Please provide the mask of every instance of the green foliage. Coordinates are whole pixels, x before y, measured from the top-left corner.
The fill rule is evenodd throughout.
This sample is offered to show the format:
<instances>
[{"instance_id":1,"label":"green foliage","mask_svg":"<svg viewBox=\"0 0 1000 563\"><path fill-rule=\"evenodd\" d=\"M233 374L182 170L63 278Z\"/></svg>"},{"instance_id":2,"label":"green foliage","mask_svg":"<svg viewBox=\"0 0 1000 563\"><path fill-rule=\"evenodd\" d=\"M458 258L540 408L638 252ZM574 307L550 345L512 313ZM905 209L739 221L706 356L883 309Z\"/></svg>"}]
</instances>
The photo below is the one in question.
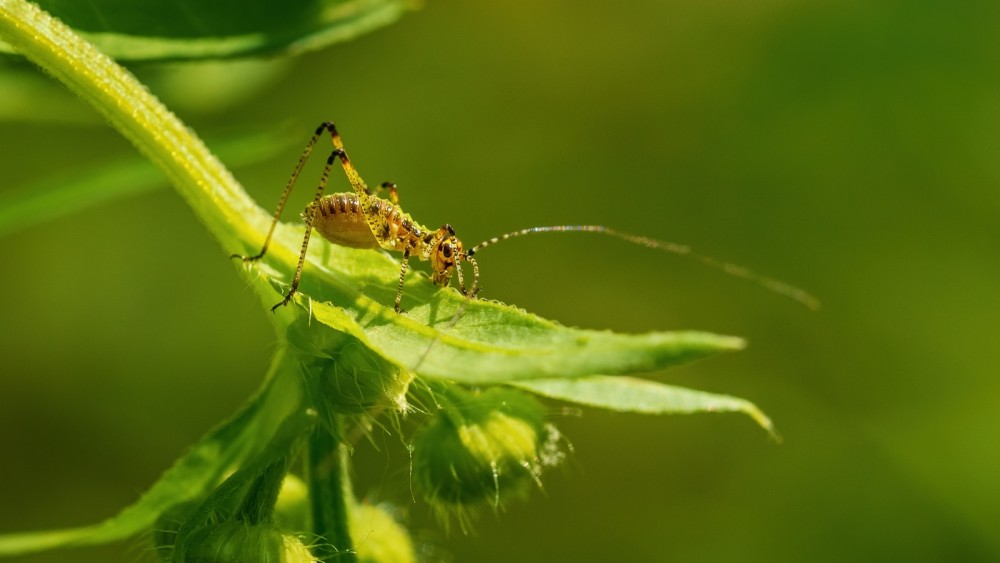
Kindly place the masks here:
<instances>
[{"instance_id":1,"label":"green foliage","mask_svg":"<svg viewBox=\"0 0 1000 563\"><path fill-rule=\"evenodd\" d=\"M742 412L753 418L758 424L777 438L771 420L753 404L741 398L704 392L626 376L613 377L601 376L592 376L570 379L536 379L514 382L515 386L546 397L614 411L647 414L672 414L704 412Z\"/></svg>"},{"instance_id":2,"label":"green foliage","mask_svg":"<svg viewBox=\"0 0 1000 563\"><path fill-rule=\"evenodd\" d=\"M288 373L289 365L280 354L275 360L262 388L238 413L202 438L183 456L133 505L123 510L116 516L96 525L64 530L15 534L0 536L0 555L13 555L66 547L93 545L121 540L148 531L163 514L170 512L178 505L204 498L222 479L225 473L240 465L253 452L262 449L266 440L275 433L282 421L301 400L299 387L295 383L296 372Z\"/></svg>"},{"instance_id":3,"label":"green foliage","mask_svg":"<svg viewBox=\"0 0 1000 563\"><path fill-rule=\"evenodd\" d=\"M166 187L163 174L147 160L135 154L85 168L43 177L0 198L0 237L37 224L56 220L62 217L104 204L116 199L137 195ZM229 138L210 143L220 157L235 166L253 162L274 154L286 144L270 133L247 133L237 137Z\"/></svg>"},{"instance_id":4,"label":"green foliage","mask_svg":"<svg viewBox=\"0 0 1000 563\"><path fill-rule=\"evenodd\" d=\"M536 479L546 446L541 407L521 391L613 410L652 413L742 411L771 431L770 421L750 402L616 376L657 370L716 353L743 348L742 339L697 332L655 332L633 335L565 327L502 303L467 299L452 289L438 290L422 276L410 276L403 290L407 314L396 314L392 305L399 264L384 254L318 243L311 245L299 293L293 303L270 315L281 347L262 389L241 412L197 443L137 503L101 524L77 529L0 536L0 556L120 540L147 531L167 517L183 520L155 539L174 561L203 560L204 552L246 559L234 537L248 534L276 549L304 550L274 523L274 507L288 470L304 450L310 509L308 534L318 539L312 552L324 561L351 562L364 550L353 550L358 528L350 514L359 511L348 480L350 431L386 410L411 412L411 399L436 417L413 446L422 471L419 483L430 503L465 503L471 489L478 502L491 494L499 506L500 480L524 469L514 480ZM255 252L271 218L249 198L229 172L200 140L127 72L64 25L23 0L0 0L0 37L93 106L166 174L222 247L222 254ZM298 257L302 227L280 224L266 258L250 266L239 265L267 311L284 294ZM105 184L106 174L96 173L80 180L68 197L71 207L44 205L46 199L68 194L41 186L37 201L22 200L21 209L35 209L35 221L99 202L126 184L148 185L148 176ZM290 48L316 40L306 28L275 30L276 40L241 50L224 41L200 52L172 50L167 39L146 52L133 44L126 49L149 58L205 57ZM184 37L187 31L114 18L98 29L87 26L93 13L55 2L77 26L105 36L120 34ZM246 26L267 23L266 14L250 11L247 21L214 22L237 8L223 4L185 22L197 25L219 23L222 34L247 34ZM295 20L325 26L322 16L360 6L390 6L394 3L311 3ZM461 477L487 481L446 483L457 474L449 460L467 455ZM515 385L523 391L489 389L477 395L460 386ZM400 551L397 545L364 556L373 561ZM0 216L0 228L15 229L17 218Z\"/></svg>"},{"instance_id":5,"label":"green foliage","mask_svg":"<svg viewBox=\"0 0 1000 563\"><path fill-rule=\"evenodd\" d=\"M185 0L175 2L122 0L100 0L85 2L70 0L42 0L38 5L76 30L105 53L119 60L135 61L192 60L300 53L350 39L396 20L410 5L406 0L297 0L282 2L255 2L251 4L236 0L213 1ZM17 48L9 42L0 43L0 51L15 52Z\"/></svg>"}]
</instances>

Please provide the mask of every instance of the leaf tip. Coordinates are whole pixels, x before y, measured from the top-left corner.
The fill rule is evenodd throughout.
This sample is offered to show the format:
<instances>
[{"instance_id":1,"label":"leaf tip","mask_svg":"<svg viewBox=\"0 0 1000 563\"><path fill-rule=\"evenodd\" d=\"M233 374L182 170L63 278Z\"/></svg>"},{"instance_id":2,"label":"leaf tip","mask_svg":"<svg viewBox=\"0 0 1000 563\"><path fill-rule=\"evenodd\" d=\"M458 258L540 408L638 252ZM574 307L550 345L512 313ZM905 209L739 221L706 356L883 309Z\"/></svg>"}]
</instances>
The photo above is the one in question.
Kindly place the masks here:
<instances>
[{"instance_id":1,"label":"leaf tip","mask_svg":"<svg viewBox=\"0 0 1000 563\"><path fill-rule=\"evenodd\" d=\"M747 341L741 337L731 336L720 337L720 347L733 351L741 351L747 347Z\"/></svg>"},{"instance_id":2,"label":"leaf tip","mask_svg":"<svg viewBox=\"0 0 1000 563\"><path fill-rule=\"evenodd\" d=\"M784 441L782 437L777 431L771 419L762 411L754 405L751 404L745 411L758 425L766 431L775 444L780 444Z\"/></svg>"}]
</instances>

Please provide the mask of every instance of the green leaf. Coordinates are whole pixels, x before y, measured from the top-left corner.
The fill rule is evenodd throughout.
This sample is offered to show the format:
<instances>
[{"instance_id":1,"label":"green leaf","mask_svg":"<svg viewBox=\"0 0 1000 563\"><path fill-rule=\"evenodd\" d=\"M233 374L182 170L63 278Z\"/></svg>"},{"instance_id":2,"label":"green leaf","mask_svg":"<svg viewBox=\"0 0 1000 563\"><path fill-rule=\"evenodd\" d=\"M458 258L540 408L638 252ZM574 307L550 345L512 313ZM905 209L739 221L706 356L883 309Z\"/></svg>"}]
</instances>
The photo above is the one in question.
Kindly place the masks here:
<instances>
[{"instance_id":1,"label":"green leaf","mask_svg":"<svg viewBox=\"0 0 1000 563\"><path fill-rule=\"evenodd\" d=\"M14 122L54 123L91 126L103 124L100 117L66 90L30 66L11 59L6 61L0 60L0 120Z\"/></svg>"},{"instance_id":2,"label":"green leaf","mask_svg":"<svg viewBox=\"0 0 1000 563\"><path fill-rule=\"evenodd\" d=\"M115 200L144 193L167 186L166 177L151 163L135 153L109 162L42 178L30 184L0 196L0 236L88 209ZM220 157L234 166L249 164L272 156L287 144L282 137L270 133L247 133L213 143Z\"/></svg>"},{"instance_id":3,"label":"green leaf","mask_svg":"<svg viewBox=\"0 0 1000 563\"><path fill-rule=\"evenodd\" d=\"M405 284L403 298L404 314L395 313L393 306L400 267L399 260L381 252L340 247L313 236L296 301L320 324L351 335L364 345L400 368L411 370L424 377L474 384L498 383L520 379L648 372L722 352L743 349L743 339L693 331L661 332L633 335L566 327L499 302L467 299L454 289L437 289L423 273L410 273ZM294 271L304 230L301 225L279 225L265 259L248 267L266 296L263 304L269 307L281 300ZM244 246L241 253L256 253L264 237L257 234L257 242ZM266 234L268 218L257 214L258 233ZM287 308L279 312L291 319L296 314ZM312 330L321 330L314 322Z\"/></svg>"},{"instance_id":4,"label":"green leaf","mask_svg":"<svg viewBox=\"0 0 1000 563\"><path fill-rule=\"evenodd\" d=\"M70 26L105 53L119 60L134 61L226 58L300 53L319 49L334 43L348 40L393 22L413 5L407 0L273 0L248 3L241 0L178 0L171 2L155 0L38 0L38 5ZM10 53L16 51L10 43L0 43L0 51Z\"/></svg>"},{"instance_id":5,"label":"green leaf","mask_svg":"<svg viewBox=\"0 0 1000 563\"><path fill-rule=\"evenodd\" d=\"M352 335L385 358L424 377L480 385L534 378L576 377L598 373L628 373L652 371L719 352L737 350L743 347L742 339L699 332L656 332L634 335L566 327L530 314L522 310L495 302L469 301L453 290L439 291L426 302L419 301L403 316L394 312L391 306L369 301L362 296L340 291L331 302L311 302L311 313L319 322ZM357 309L340 307L331 303L344 303L351 299L365 304ZM418 278L419 282L430 286L429 280ZM454 315L459 315L457 323L450 322ZM316 292L328 297L332 293Z\"/></svg>"},{"instance_id":6,"label":"green leaf","mask_svg":"<svg viewBox=\"0 0 1000 563\"><path fill-rule=\"evenodd\" d=\"M0 535L0 556L23 554L61 548L102 544L127 538L150 530L160 515L177 504L203 497L220 482L226 472L239 465L240 460L261 449L292 410L300 404L299 371L280 354L275 359L264 387L238 413L202 438L183 456L134 504L124 509L117 515L95 525L75 528Z\"/></svg>"},{"instance_id":7,"label":"green leaf","mask_svg":"<svg viewBox=\"0 0 1000 563\"><path fill-rule=\"evenodd\" d=\"M740 398L704 392L631 377L595 376L577 379L538 379L511 383L517 387L547 397L573 403L615 411L645 414L687 414L701 412L740 412L749 416L777 440L772 422L755 404Z\"/></svg>"}]
</instances>

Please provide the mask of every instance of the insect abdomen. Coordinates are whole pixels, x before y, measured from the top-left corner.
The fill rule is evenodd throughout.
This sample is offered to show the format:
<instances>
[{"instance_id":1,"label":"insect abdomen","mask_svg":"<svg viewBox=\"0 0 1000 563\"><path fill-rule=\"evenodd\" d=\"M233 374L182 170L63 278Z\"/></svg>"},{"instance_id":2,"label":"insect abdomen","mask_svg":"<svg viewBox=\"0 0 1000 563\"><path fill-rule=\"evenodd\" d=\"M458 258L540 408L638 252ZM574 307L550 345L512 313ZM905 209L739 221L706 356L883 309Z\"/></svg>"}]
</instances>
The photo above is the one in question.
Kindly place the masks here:
<instances>
[{"instance_id":1,"label":"insect abdomen","mask_svg":"<svg viewBox=\"0 0 1000 563\"><path fill-rule=\"evenodd\" d=\"M373 249L380 248L379 242L373 234L366 218L357 194L351 193L338 193L324 196L315 205L315 213L313 225L319 234L331 242L346 247L365 249Z\"/></svg>"}]
</instances>

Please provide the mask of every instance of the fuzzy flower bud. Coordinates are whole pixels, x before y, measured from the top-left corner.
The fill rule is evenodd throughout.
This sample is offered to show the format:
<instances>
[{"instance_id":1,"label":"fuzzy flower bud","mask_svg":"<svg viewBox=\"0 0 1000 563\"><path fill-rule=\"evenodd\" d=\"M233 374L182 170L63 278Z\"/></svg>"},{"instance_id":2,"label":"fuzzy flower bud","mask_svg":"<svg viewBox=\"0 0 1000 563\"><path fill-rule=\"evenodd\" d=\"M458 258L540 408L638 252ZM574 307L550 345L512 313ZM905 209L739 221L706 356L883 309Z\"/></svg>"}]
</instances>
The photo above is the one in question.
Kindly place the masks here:
<instances>
[{"instance_id":1,"label":"fuzzy flower bud","mask_svg":"<svg viewBox=\"0 0 1000 563\"><path fill-rule=\"evenodd\" d=\"M221 524L209 526L193 531L177 548L174 554L174 563L314 563L318 561L298 537L282 532L275 526L263 524L251 525L237 521L228 521Z\"/></svg>"},{"instance_id":2,"label":"fuzzy flower bud","mask_svg":"<svg viewBox=\"0 0 1000 563\"><path fill-rule=\"evenodd\" d=\"M358 503L353 506L350 512L349 529L357 555L358 563L414 563L416 559L414 547L407 531L383 507L365 503Z\"/></svg>"},{"instance_id":3,"label":"fuzzy flower bud","mask_svg":"<svg viewBox=\"0 0 1000 563\"><path fill-rule=\"evenodd\" d=\"M501 496L520 493L532 482L537 483L542 469L541 452L550 447L548 428L544 421L544 407L532 397L508 388L491 388L477 395L462 393L461 398L446 405L422 430L413 443L413 462L415 483L429 502L438 508L453 509L484 503L499 507Z\"/></svg>"},{"instance_id":4,"label":"fuzzy flower bud","mask_svg":"<svg viewBox=\"0 0 1000 563\"><path fill-rule=\"evenodd\" d=\"M377 407L386 406L402 411L406 409L406 393L413 376L409 373L401 370L387 362L359 343L349 342L336 350L332 355L332 360L324 363L320 375L327 400L335 412L349 414L360 413Z\"/></svg>"},{"instance_id":5,"label":"fuzzy flower bud","mask_svg":"<svg viewBox=\"0 0 1000 563\"><path fill-rule=\"evenodd\" d=\"M293 474L289 473L284 478L275 506L274 519L279 528L291 532L304 532L311 529L311 518L307 484L302 479Z\"/></svg>"},{"instance_id":6,"label":"fuzzy flower bud","mask_svg":"<svg viewBox=\"0 0 1000 563\"><path fill-rule=\"evenodd\" d=\"M332 411L341 414L360 414L376 408L386 407L401 411L407 411L406 393L414 375L399 368L382 358L352 336L334 331L311 331L305 321L293 325L289 330L289 339L302 361L304 370L316 385L315 391L323 396Z\"/></svg>"}]
</instances>

